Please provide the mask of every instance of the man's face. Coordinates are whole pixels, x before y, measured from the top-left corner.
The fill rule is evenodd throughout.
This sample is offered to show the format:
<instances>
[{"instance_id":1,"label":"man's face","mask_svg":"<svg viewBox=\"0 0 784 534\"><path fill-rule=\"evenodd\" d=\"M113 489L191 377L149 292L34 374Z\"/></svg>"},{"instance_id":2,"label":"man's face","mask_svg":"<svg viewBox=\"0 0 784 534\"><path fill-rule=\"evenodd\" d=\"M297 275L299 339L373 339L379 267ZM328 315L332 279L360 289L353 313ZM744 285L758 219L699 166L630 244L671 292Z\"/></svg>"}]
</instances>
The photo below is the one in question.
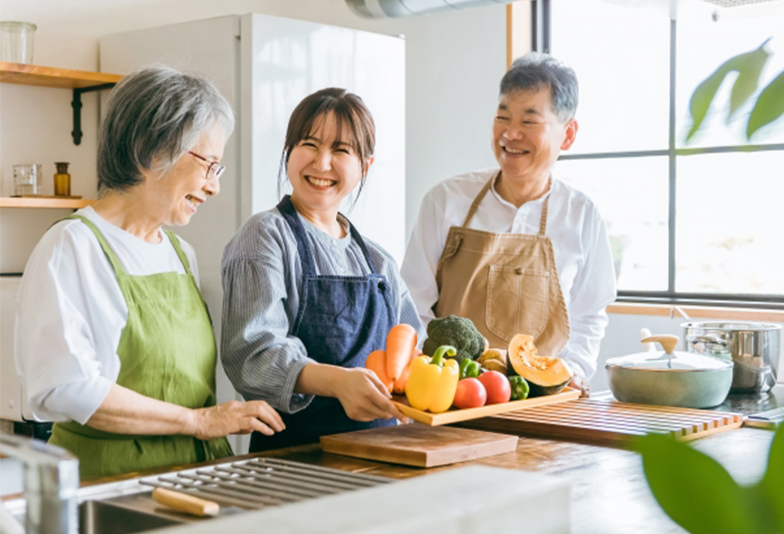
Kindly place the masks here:
<instances>
[{"instance_id":1,"label":"man's face","mask_svg":"<svg viewBox=\"0 0 784 534\"><path fill-rule=\"evenodd\" d=\"M513 91L500 97L497 113L493 125L493 150L504 177L514 180L541 181L549 179L550 171L560 152L569 148L574 141L577 130L577 123L572 118L563 123L552 109L551 91L548 87L539 90L523 91Z\"/></svg>"}]
</instances>

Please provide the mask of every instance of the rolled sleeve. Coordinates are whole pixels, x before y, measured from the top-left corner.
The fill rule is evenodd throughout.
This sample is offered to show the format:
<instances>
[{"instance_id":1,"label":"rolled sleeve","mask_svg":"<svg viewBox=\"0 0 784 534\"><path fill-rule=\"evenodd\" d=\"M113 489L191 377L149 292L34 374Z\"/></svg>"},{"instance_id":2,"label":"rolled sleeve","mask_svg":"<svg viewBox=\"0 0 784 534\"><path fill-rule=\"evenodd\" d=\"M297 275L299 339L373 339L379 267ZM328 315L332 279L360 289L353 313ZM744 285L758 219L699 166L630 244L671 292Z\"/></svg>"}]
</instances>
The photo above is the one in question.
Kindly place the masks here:
<instances>
[{"instance_id":1,"label":"rolled sleeve","mask_svg":"<svg viewBox=\"0 0 784 534\"><path fill-rule=\"evenodd\" d=\"M315 361L309 358L303 344L297 337L288 335L290 320L285 305L287 295L282 263L276 257L245 259L233 259L225 256L222 272L224 294L223 307L221 360L227 375L239 393L247 400L264 400L280 411L291 413L304 409L311 401L314 396L294 393L294 389L298 376L304 366Z\"/></svg>"},{"instance_id":2,"label":"rolled sleeve","mask_svg":"<svg viewBox=\"0 0 784 534\"><path fill-rule=\"evenodd\" d=\"M609 321L605 310L616 298L616 281L611 248L606 230L605 223L597 213L593 218L587 233L586 257L582 267L578 272L571 290L571 303L569 309L570 335L567 345L561 352L560 357L579 369L587 379L591 378L597 370L597 362L601 339L604 337L605 329Z\"/></svg>"}]
</instances>

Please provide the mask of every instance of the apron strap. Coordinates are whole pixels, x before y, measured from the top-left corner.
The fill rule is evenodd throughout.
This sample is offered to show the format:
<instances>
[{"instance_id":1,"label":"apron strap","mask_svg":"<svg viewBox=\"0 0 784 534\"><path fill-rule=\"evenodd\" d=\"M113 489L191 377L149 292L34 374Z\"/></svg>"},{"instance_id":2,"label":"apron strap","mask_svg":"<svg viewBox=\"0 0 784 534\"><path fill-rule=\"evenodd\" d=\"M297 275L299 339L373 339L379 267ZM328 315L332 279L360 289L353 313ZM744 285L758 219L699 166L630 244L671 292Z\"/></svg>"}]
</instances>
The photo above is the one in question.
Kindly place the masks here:
<instances>
[{"instance_id":1,"label":"apron strap","mask_svg":"<svg viewBox=\"0 0 784 534\"><path fill-rule=\"evenodd\" d=\"M312 252L303 227L294 207L290 199L290 195L286 195L277 206L278 209L294 233L300 258L305 276L315 276L316 272Z\"/></svg>"},{"instance_id":2,"label":"apron strap","mask_svg":"<svg viewBox=\"0 0 784 534\"><path fill-rule=\"evenodd\" d=\"M500 170L491 177L473 201L462 227L467 227L477 210L479 206L494 182L500 175L501 171ZM538 235L544 237L546 229L550 194L544 200L541 216ZM552 179L550 185L550 189L552 189Z\"/></svg>"},{"instance_id":3,"label":"apron strap","mask_svg":"<svg viewBox=\"0 0 784 534\"><path fill-rule=\"evenodd\" d=\"M98 240L101 247L104 253L111 265L117 277L125 276L126 274L119 260L109 244L95 224L86 217L79 215L71 215L60 219L57 223L63 220L76 219L81 220L91 230Z\"/></svg>"},{"instance_id":4,"label":"apron strap","mask_svg":"<svg viewBox=\"0 0 784 534\"><path fill-rule=\"evenodd\" d=\"M352 224L346 219L348 221L352 237L357 243L360 247L362 251L368 266L372 274L378 274L377 270L371 261L369 253L364 241L360 234L353 224Z\"/></svg>"},{"instance_id":5,"label":"apron strap","mask_svg":"<svg viewBox=\"0 0 784 534\"><path fill-rule=\"evenodd\" d=\"M543 203L542 212L540 220L539 231L539 236L544 237L547 224L547 219L549 202L550 194L548 194Z\"/></svg>"},{"instance_id":6,"label":"apron strap","mask_svg":"<svg viewBox=\"0 0 784 534\"><path fill-rule=\"evenodd\" d=\"M295 235L299 252L305 275L316 276L316 271L311 248L304 228L290 199L290 195L286 195L276 207L284 217ZM365 243L359 232L351 222L346 218L349 225L349 231L361 249L367 264L372 274L377 274L377 270L371 261L369 253Z\"/></svg>"},{"instance_id":7,"label":"apron strap","mask_svg":"<svg viewBox=\"0 0 784 534\"><path fill-rule=\"evenodd\" d=\"M478 210L479 206L494 182L500 175L501 171L500 170L492 176L479 193L474 200L471 206L462 227L467 228L470 222L477 210Z\"/></svg>"},{"instance_id":8,"label":"apron strap","mask_svg":"<svg viewBox=\"0 0 784 534\"><path fill-rule=\"evenodd\" d=\"M184 268L185 272L189 275L191 275L189 260L183 250L179 239L172 231L164 229L164 233L166 234L169 239L179 258Z\"/></svg>"}]
</instances>

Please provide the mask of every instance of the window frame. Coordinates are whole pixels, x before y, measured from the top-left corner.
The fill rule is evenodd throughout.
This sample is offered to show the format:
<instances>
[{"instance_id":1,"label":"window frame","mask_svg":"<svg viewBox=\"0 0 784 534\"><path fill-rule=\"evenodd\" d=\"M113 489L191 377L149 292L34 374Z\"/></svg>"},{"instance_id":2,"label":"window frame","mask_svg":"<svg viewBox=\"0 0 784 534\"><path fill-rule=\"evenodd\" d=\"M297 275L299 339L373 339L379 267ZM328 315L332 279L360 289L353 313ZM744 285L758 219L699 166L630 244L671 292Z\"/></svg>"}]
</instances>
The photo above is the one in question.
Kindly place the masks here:
<instances>
[{"instance_id":1,"label":"window frame","mask_svg":"<svg viewBox=\"0 0 784 534\"><path fill-rule=\"evenodd\" d=\"M666 291L619 290L617 302L722 307L745 307L763 309L784 310L784 295L768 294L697 293L679 292L675 290L676 260L676 230L677 158L684 156L740 152L784 151L784 143L731 145L694 148L677 148L675 87L676 83L677 49L677 21L670 18L669 37L669 86L668 149L574 154L560 154L559 160L611 159L658 156L666 156L668 160L668 181L669 195L668 218L668 286ZM550 53L552 29L551 0L530 0L530 50ZM510 34L510 42L520 39ZM508 64L513 60L508 53ZM511 10L506 15L511 18Z\"/></svg>"}]
</instances>

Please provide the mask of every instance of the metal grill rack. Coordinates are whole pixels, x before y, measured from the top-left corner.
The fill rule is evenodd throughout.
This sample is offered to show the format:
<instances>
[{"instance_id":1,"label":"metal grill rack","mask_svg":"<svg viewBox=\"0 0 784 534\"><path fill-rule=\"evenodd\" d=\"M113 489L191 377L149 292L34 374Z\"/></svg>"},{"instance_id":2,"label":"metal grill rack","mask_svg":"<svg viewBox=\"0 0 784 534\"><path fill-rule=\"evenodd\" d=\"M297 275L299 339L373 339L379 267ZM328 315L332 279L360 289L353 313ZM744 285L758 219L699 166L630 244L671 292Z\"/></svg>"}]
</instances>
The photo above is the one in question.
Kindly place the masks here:
<instances>
[{"instance_id":1,"label":"metal grill rack","mask_svg":"<svg viewBox=\"0 0 784 534\"><path fill-rule=\"evenodd\" d=\"M395 481L387 478L343 471L273 458L258 458L209 468L180 472L155 478L139 480L141 484L183 492L224 505L233 506L251 510L297 502L309 499L386 484Z\"/></svg>"}]
</instances>

